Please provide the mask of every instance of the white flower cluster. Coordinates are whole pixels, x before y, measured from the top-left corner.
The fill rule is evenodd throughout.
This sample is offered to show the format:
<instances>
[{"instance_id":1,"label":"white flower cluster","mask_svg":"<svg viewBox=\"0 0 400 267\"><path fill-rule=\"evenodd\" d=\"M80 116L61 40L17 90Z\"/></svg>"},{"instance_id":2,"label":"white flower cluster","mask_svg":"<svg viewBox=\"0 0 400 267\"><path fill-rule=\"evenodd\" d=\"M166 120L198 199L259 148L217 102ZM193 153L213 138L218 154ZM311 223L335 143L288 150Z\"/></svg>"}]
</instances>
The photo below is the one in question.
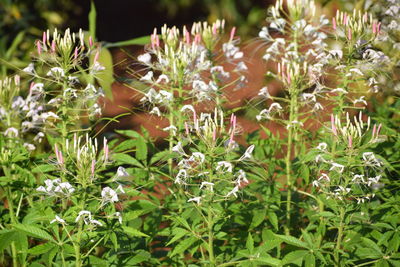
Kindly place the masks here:
<instances>
[{"instance_id":1,"label":"white flower cluster","mask_svg":"<svg viewBox=\"0 0 400 267\"><path fill-rule=\"evenodd\" d=\"M182 143L178 142L171 150L176 154L179 161L177 165L179 169L175 177L175 184L184 186L189 195L196 195L187 201L199 204L206 199L211 194L219 198L224 199L232 196L237 197L241 187L245 184L249 182L246 175L245 171L239 168L241 163L252 159L252 153L254 149L254 145L249 146L241 156L235 159L227 156L232 150L226 149L226 157L222 155L217 157L221 160L217 161L206 151L201 150L202 146L195 146L195 150L191 150L191 153L186 153ZM231 119L231 124L228 130L225 129L222 112L215 112L214 114L202 113L199 119L195 116L192 124L186 123L187 137L191 141L191 133L201 138L208 149L214 150L216 146L223 145L228 141L228 148L233 142L234 130L236 123L236 119L233 115ZM225 190L231 185L234 187L228 192ZM228 140L221 140L225 135ZM188 110L192 110L192 107L187 107Z\"/></svg>"},{"instance_id":2,"label":"white flower cluster","mask_svg":"<svg viewBox=\"0 0 400 267\"><path fill-rule=\"evenodd\" d=\"M150 103L153 107L151 113L160 116L161 114L159 106L167 105L173 101L174 93L175 89L186 90L183 96L180 92L180 97L182 97L200 102L213 100L219 93L221 87L220 83L225 81L231 77L231 73L224 70L223 66L219 65L211 57L219 53L215 51L220 46L216 45L220 42L224 29L224 21L217 21L211 25L207 23L194 23L190 32L184 27L182 33L176 27L168 28L165 24L161 31L161 35L157 35L157 30L155 29L151 37L151 45L146 53L138 56L137 60L148 68L148 71L139 79L151 87L140 101ZM240 85L247 80L242 73L247 70L247 66L242 60L243 54L237 46L238 40L235 36L235 31L233 28L230 38L226 43L222 44L222 52L225 56L226 61L237 66L232 70L240 76L236 81ZM155 73L159 74L155 78Z\"/></svg>"},{"instance_id":3,"label":"white flower cluster","mask_svg":"<svg viewBox=\"0 0 400 267\"><path fill-rule=\"evenodd\" d=\"M75 189L70 183L66 182L61 182L61 179L58 178L53 180L48 179L44 181L45 185L46 186L40 186L35 190L37 191L45 194L52 197L70 197L75 190Z\"/></svg>"},{"instance_id":4,"label":"white flower cluster","mask_svg":"<svg viewBox=\"0 0 400 267\"><path fill-rule=\"evenodd\" d=\"M119 201L118 194L117 192L124 193L125 193L122 186L120 184L115 191L109 187L105 187L103 188L101 193L102 201L102 206L107 204L108 203L114 203Z\"/></svg>"},{"instance_id":5,"label":"white flower cluster","mask_svg":"<svg viewBox=\"0 0 400 267\"><path fill-rule=\"evenodd\" d=\"M271 61L277 63L277 74L270 72L268 73L282 82L287 90L295 83L298 91L297 95L299 106L310 106L314 112L324 109L319 102L322 87L320 84L321 78L324 73L324 67L328 62L328 57L326 52L328 44L326 43L327 36L325 28L330 22L322 15L319 20L314 20L315 4L313 0L299 1L288 1L288 10L284 11L283 1L277 1L276 5L270 8L270 12L271 16L267 18L268 26L263 27L259 34L259 38L268 45L262 58L267 61ZM275 114L280 113L282 106L278 103L273 103L268 109L264 109L255 117L259 121L265 119L273 119ZM279 99L279 97L271 97L267 87L263 87L260 91L258 95L265 99ZM271 34L276 32L280 34Z\"/></svg>"},{"instance_id":6,"label":"white flower cluster","mask_svg":"<svg viewBox=\"0 0 400 267\"><path fill-rule=\"evenodd\" d=\"M332 116L331 128L335 141L345 145L344 148L336 147L335 151L331 153L327 143L319 143L315 150L318 153L315 159L319 175L318 179L312 182L313 187L317 188L319 192L342 201L347 200L356 200L359 204L369 200L374 196L373 191L382 187L383 185L380 181L384 173L385 163L372 152L363 152L364 149L378 140L380 128L373 127L372 132L368 131L370 126L370 122L369 117L366 129L361 116L354 118L354 123L351 123L347 113L347 124L342 126L338 118ZM343 155L340 160L340 163L336 162L335 157L338 153Z\"/></svg>"}]
</instances>

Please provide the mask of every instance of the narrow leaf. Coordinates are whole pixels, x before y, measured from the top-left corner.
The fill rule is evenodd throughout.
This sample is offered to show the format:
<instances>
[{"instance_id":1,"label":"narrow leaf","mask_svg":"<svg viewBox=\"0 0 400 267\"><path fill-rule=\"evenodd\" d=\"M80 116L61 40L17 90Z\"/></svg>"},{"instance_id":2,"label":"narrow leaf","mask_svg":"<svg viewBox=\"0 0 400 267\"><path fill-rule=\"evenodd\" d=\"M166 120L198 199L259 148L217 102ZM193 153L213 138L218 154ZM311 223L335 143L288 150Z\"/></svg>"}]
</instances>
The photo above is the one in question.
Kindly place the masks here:
<instances>
[{"instance_id":1,"label":"narrow leaf","mask_svg":"<svg viewBox=\"0 0 400 267\"><path fill-rule=\"evenodd\" d=\"M13 227L17 230L22 232L28 235L33 237L42 239L54 242L54 240L52 236L45 231L36 226L32 225L20 224L14 224Z\"/></svg>"},{"instance_id":2,"label":"narrow leaf","mask_svg":"<svg viewBox=\"0 0 400 267\"><path fill-rule=\"evenodd\" d=\"M306 250L298 250L291 252L286 255L285 256L282 261L282 264L288 264L292 263L297 265L300 266L303 259L308 253L308 251Z\"/></svg>"},{"instance_id":3,"label":"narrow leaf","mask_svg":"<svg viewBox=\"0 0 400 267\"><path fill-rule=\"evenodd\" d=\"M89 32L91 37L95 40L96 38L96 20L97 14L95 5L93 0L92 0L88 19L89 21Z\"/></svg>"},{"instance_id":4,"label":"narrow leaf","mask_svg":"<svg viewBox=\"0 0 400 267\"><path fill-rule=\"evenodd\" d=\"M303 248L308 248L307 244L305 242L301 241L298 239L294 237L290 236L280 235L276 235L277 237L286 243L291 245Z\"/></svg>"},{"instance_id":5,"label":"narrow leaf","mask_svg":"<svg viewBox=\"0 0 400 267\"><path fill-rule=\"evenodd\" d=\"M150 36L143 36L141 37L140 37L128 40L112 43L108 43L104 46L107 47L117 47L133 45L145 45L149 43L150 41Z\"/></svg>"},{"instance_id":6,"label":"narrow leaf","mask_svg":"<svg viewBox=\"0 0 400 267\"><path fill-rule=\"evenodd\" d=\"M38 255L43 254L47 252L51 249L55 247L56 245L54 243L46 242L48 243L41 244L27 250L27 253L33 255Z\"/></svg>"},{"instance_id":7,"label":"narrow leaf","mask_svg":"<svg viewBox=\"0 0 400 267\"><path fill-rule=\"evenodd\" d=\"M177 245L171 253L170 257L172 257L177 254L179 254L183 252L188 249L191 245L197 241L197 238L195 237L191 237L184 240Z\"/></svg>"},{"instance_id":8,"label":"narrow leaf","mask_svg":"<svg viewBox=\"0 0 400 267\"><path fill-rule=\"evenodd\" d=\"M141 168L145 168L144 167L138 160L133 157L129 155L120 153L115 153L117 154L113 154L113 159L117 162L123 164L127 164Z\"/></svg>"},{"instance_id":9,"label":"narrow leaf","mask_svg":"<svg viewBox=\"0 0 400 267\"><path fill-rule=\"evenodd\" d=\"M124 232L133 237L149 237L149 236L145 234L138 230L128 226L124 226L122 227L124 231Z\"/></svg>"}]
</instances>

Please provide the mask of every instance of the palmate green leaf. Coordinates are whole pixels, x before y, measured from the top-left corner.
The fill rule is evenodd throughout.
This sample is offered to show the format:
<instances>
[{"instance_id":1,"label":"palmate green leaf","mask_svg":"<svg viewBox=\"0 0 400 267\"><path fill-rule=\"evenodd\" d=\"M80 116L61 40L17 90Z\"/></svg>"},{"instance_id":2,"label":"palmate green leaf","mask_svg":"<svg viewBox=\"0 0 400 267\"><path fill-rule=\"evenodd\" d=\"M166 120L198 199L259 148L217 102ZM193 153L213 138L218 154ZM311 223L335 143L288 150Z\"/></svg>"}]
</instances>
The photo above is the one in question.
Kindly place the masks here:
<instances>
[{"instance_id":1,"label":"palmate green leaf","mask_svg":"<svg viewBox=\"0 0 400 267\"><path fill-rule=\"evenodd\" d=\"M185 236L185 235L189 233L188 231L182 228L178 227L172 230L172 234L175 236L165 245L168 246L173 243Z\"/></svg>"},{"instance_id":2,"label":"palmate green leaf","mask_svg":"<svg viewBox=\"0 0 400 267\"><path fill-rule=\"evenodd\" d=\"M389 259L388 261L392 264L392 266L396 267L400 267L400 261L396 260Z\"/></svg>"},{"instance_id":3,"label":"palmate green leaf","mask_svg":"<svg viewBox=\"0 0 400 267\"><path fill-rule=\"evenodd\" d=\"M53 242L55 241L53 237L45 231L36 226L32 225L22 224L13 224L13 228L30 236L37 238L42 239Z\"/></svg>"},{"instance_id":4,"label":"palmate green leaf","mask_svg":"<svg viewBox=\"0 0 400 267\"><path fill-rule=\"evenodd\" d=\"M260 253L265 252L267 252L279 246L283 242L279 239L272 239L263 243L261 246L257 247L257 249Z\"/></svg>"},{"instance_id":5,"label":"palmate green leaf","mask_svg":"<svg viewBox=\"0 0 400 267\"><path fill-rule=\"evenodd\" d=\"M175 217L171 217L171 219L175 221L181 225L185 227L190 231L191 231L191 228L186 220L187 219L185 219L181 217L177 216Z\"/></svg>"},{"instance_id":6,"label":"palmate green leaf","mask_svg":"<svg viewBox=\"0 0 400 267\"><path fill-rule=\"evenodd\" d=\"M88 259L88 263L89 265L87 266L109 266L109 262L108 261L92 255L89 255Z\"/></svg>"},{"instance_id":7,"label":"palmate green leaf","mask_svg":"<svg viewBox=\"0 0 400 267\"><path fill-rule=\"evenodd\" d=\"M298 247L305 248L309 249L309 248L305 242L301 241L300 240L296 238L291 236L279 235L275 235L275 236L283 241L288 244Z\"/></svg>"},{"instance_id":8,"label":"palmate green leaf","mask_svg":"<svg viewBox=\"0 0 400 267\"><path fill-rule=\"evenodd\" d=\"M134 140L128 139L130 140L125 140L113 148L114 153L117 152L121 152L126 150L130 150L136 147L136 140Z\"/></svg>"},{"instance_id":9,"label":"palmate green leaf","mask_svg":"<svg viewBox=\"0 0 400 267\"><path fill-rule=\"evenodd\" d=\"M169 161L167 160L174 157L174 154L169 151L162 151L157 153L151 158L150 163L150 165L152 165L158 162L163 161Z\"/></svg>"},{"instance_id":10,"label":"palmate green leaf","mask_svg":"<svg viewBox=\"0 0 400 267\"><path fill-rule=\"evenodd\" d=\"M95 75L96 79L100 85L103 89L107 97L111 99L113 98L112 91L112 84L114 81L114 72L112 55L108 49L103 47L100 51L98 59L98 61L101 65L105 67L106 68ZM92 63L94 59L93 57L92 61Z\"/></svg>"},{"instance_id":11,"label":"palmate green leaf","mask_svg":"<svg viewBox=\"0 0 400 267\"><path fill-rule=\"evenodd\" d=\"M138 264L143 262L151 258L151 254L149 252L142 250L138 250L140 251L135 251L136 255L131 258L125 262L126 266L130 266Z\"/></svg>"},{"instance_id":12,"label":"palmate green leaf","mask_svg":"<svg viewBox=\"0 0 400 267\"><path fill-rule=\"evenodd\" d=\"M43 165L39 165L32 169L32 173L45 173L50 172L56 170L56 166L55 165L45 164L41 164Z\"/></svg>"},{"instance_id":13,"label":"palmate green leaf","mask_svg":"<svg viewBox=\"0 0 400 267\"><path fill-rule=\"evenodd\" d=\"M382 256L382 252L380 248L376 243L376 242L373 241L367 238L363 237L361 239L364 244L369 248L373 249L377 254L381 254Z\"/></svg>"},{"instance_id":14,"label":"palmate green leaf","mask_svg":"<svg viewBox=\"0 0 400 267\"><path fill-rule=\"evenodd\" d=\"M118 240L117 236L115 232L111 232L109 236L111 241L113 245L113 248L114 250L118 250L119 246Z\"/></svg>"},{"instance_id":15,"label":"palmate green leaf","mask_svg":"<svg viewBox=\"0 0 400 267\"><path fill-rule=\"evenodd\" d=\"M0 253L9 246L11 245L11 244L14 240L17 233L13 230L2 230L0 233Z\"/></svg>"},{"instance_id":16,"label":"palmate green leaf","mask_svg":"<svg viewBox=\"0 0 400 267\"><path fill-rule=\"evenodd\" d=\"M149 236L142 232L134 228L128 226L124 226L122 227L124 231L124 232L133 237L149 237Z\"/></svg>"},{"instance_id":17,"label":"palmate green leaf","mask_svg":"<svg viewBox=\"0 0 400 267\"><path fill-rule=\"evenodd\" d=\"M123 164L128 164L136 167L143 168L144 168L143 164L141 164L138 160L131 156L126 154L121 153L117 153L112 155L113 159L114 160L118 163Z\"/></svg>"},{"instance_id":18,"label":"palmate green leaf","mask_svg":"<svg viewBox=\"0 0 400 267\"><path fill-rule=\"evenodd\" d=\"M59 251L59 247L57 245L56 247L52 248L49 252L45 254L47 256L47 260L48 266L53 266L54 264L53 265L53 260L58 252Z\"/></svg>"},{"instance_id":19,"label":"palmate green leaf","mask_svg":"<svg viewBox=\"0 0 400 267\"><path fill-rule=\"evenodd\" d=\"M72 255L74 255L75 251L74 252L74 247L71 245L69 244L65 244L62 246L64 253Z\"/></svg>"},{"instance_id":20,"label":"palmate green leaf","mask_svg":"<svg viewBox=\"0 0 400 267\"><path fill-rule=\"evenodd\" d=\"M129 211L123 214L123 217L124 221L130 221L137 218L146 212L142 210L131 210L133 211Z\"/></svg>"},{"instance_id":21,"label":"palmate green leaf","mask_svg":"<svg viewBox=\"0 0 400 267\"><path fill-rule=\"evenodd\" d=\"M394 252L399 250L400 244L400 237L398 233L396 232L393 236L393 238L389 241L388 245L388 249L389 251L393 251Z\"/></svg>"},{"instance_id":22,"label":"palmate green leaf","mask_svg":"<svg viewBox=\"0 0 400 267\"><path fill-rule=\"evenodd\" d=\"M177 245L175 247L171 252L170 257L174 257L172 256L182 253L186 250L199 239L195 238L197 237L189 237L181 242Z\"/></svg>"},{"instance_id":23,"label":"palmate green leaf","mask_svg":"<svg viewBox=\"0 0 400 267\"><path fill-rule=\"evenodd\" d=\"M112 47L119 47L133 45L145 45L149 43L150 43L150 36L141 36L143 37L139 37L128 40L112 43L105 43L105 45L104 46L109 48Z\"/></svg>"},{"instance_id":24,"label":"palmate green leaf","mask_svg":"<svg viewBox=\"0 0 400 267\"><path fill-rule=\"evenodd\" d=\"M24 252L28 250L29 243L28 245L28 235L22 232L16 231L16 236L15 234L14 240L17 251L19 251L20 252L18 256L18 257L21 262L25 261L27 256L27 253Z\"/></svg>"},{"instance_id":25,"label":"palmate green leaf","mask_svg":"<svg viewBox=\"0 0 400 267\"><path fill-rule=\"evenodd\" d=\"M43 254L47 252L58 245L55 244L50 242L46 242L48 243L41 244L27 250L27 253L31 255L39 255Z\"/></svg>"},{"instance_id":26,"label":"palmate green leaf","mask_svg":"<svg viewBox=\"0 0 400 267\"><path fill-rule=\"evenodd\" d=\"M275 212L271 211L270 211L266 214L268 215L268 219L276 231L278 231L279 227L278 222L278 218Z\"/></svg>"},{"instance_id":27,"label":"palmate green leaf","mask_svg":"<svg viewBox=\"0 0 400 267\"><path fill-rule=\"evenodd\" d=\"M12 56L15 52L18 47L23 41L25 36L25 32L24 31L20 31L14 39L7 51L6 51L4 59L7 60L11 59Z\"/></svg>"},{"instance_id":28,"label":"palmate green leaf","mask_svg":"<svg viewBox=\"0 0 400 267\"><path fill-rule=\"evenodd\" d=\"M251 255L252 253L253 255L254 247L254 241L252 236L251 233L248 233L248 237L246 243L246 247Z\"/></svg>"},{"instance_id":29,"label":"palmate green leaf","mask_svg":"<svg viewBox=\"0 0 400 267\"><path fill-rule=\"evenodd\" d=\"M355 252L358 257L363 258L376 259L381 258L382 255L381 254L376 252L375 250L370 248L367 248L363 247L365 248L360 248L355 251L357 252Z\"/></svg>"},{"instance_id":30,"label":"palmate green leaf","mask_svg":"<svg viewBox=\"0 0 400 267\"><path fill-rule=\"evenodd\" d=\"M141 161L145 161L147 160L147 156L148 152L147 145L145 140L141 135L140 137L136 139L136 152L135 154L137 159Z\"/></svg>"},{"instance_id":31,"label":"palmate green leaf","mask_svg":"<svg viewBox=\"0 0 400 267\"><path fill-rule=\"evenodd\" d=\"M89 27L89 33L92 38L96 39L96 24L97 24L96 20L97 14L95 5L93 0L91 2L89 16L88 15Z\"/></svg>"},{"instance_id":32,"label":"palmate green leaf","mask_svg":"<svg viewBox=\"0 0 400 267\"><path fill-rule=\"evenodd\" d=\"M281 260L275 258L269 257L258 257L260 258L252 259L251 262L257 263L255 264L260 264L260 266L266 266L264 265L270 266L274 266L279 267L277 266L282 266L282 264Z\"/></svg>"},{"instance_id":33,"label":"palmate green leaf","mask_svg":"<svg viewBox=\"0 0 400 267\"><path fill-rule=\"evenodd\" d=\"M266 214L266 209L262 209L260 210L254 210L253 215L253 217L249 228L252 229L253 229L258 226L264 221Z\"/></svg>"},{"instance_id":34,"label":"palmate green leaf","mask_svg":"<svg viewBox=\"0 0 400 267\"><path fill-rule=\"evenodd\" d=\"M136 139L141 137L141 135L137 132L133 130L118 130L114 131L122 135Z\"/></svg>"},{"instance_id":35,"label":"palmate green leaf","mask_svg":"<svg viewBox=\"0 0 400 267\"><path fill-rule=\"evenodd\" d=\"M310 254L305 255L304 260L305 266L310 267L315 267L316 263L316 261L315 257L312 253L308 253Z\"/></svg>"},{"instance_id":36,"label":"palmate green leaf","mask_svg":"<svg viewBox=\"0 0 400 267\"><path fill-rule=\"evenodd\" d=\"M289 253L283 258L282 263L283 265L288 264L295 264L299 266L301 266L303 259L309 252L306 250L297 250Z\"/></svg>"}]
</instances>

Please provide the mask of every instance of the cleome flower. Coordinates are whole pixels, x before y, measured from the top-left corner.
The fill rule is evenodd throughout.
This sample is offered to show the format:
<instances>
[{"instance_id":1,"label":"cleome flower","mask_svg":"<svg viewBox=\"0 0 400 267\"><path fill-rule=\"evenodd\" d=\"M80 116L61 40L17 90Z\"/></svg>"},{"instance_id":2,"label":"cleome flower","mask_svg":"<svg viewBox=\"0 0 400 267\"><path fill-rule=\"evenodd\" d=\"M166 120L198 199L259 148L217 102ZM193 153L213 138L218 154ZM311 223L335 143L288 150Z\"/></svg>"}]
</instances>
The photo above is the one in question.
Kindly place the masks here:
<instances>
[{"instance_id":1,"label":"cleome flower","mask_svg":"<svg viewBox=\"0 0 400 267\"><path fill-rule=\"evenodd\" d=\"M114 190L109 187L104 187L106 188L103 188L101 193L102 201L102 206L108 203L114 203L119 201L118 196L118 194Z\"/></svg>"},{"instance_id":2,"label":"cleome flower","mask_svg":"<svg viewBox=\"0 0 400 267\"><path fill-rule=\"evenodd\" d=\"M37 191L45 194L52 197L54 196L57 197L70 197L75 190L75 189L70 183L66 182L61 182L61 180L57 178L53 180L49 179L45 180L45 186L40 186L35 190Z\"/></svg>"},{"instance_id":3,"label":"cleome flower","mask_svg":"<svg viewBox=\"0 0 400 267\"><path fill-rule=\"evenodd\" d=\"M57 214L55 217L56 218L51 221L50 220L50 224L52 224L56 222L64 225L67 225L66 221L58 216Z\"/></svg>"}]
</instances>

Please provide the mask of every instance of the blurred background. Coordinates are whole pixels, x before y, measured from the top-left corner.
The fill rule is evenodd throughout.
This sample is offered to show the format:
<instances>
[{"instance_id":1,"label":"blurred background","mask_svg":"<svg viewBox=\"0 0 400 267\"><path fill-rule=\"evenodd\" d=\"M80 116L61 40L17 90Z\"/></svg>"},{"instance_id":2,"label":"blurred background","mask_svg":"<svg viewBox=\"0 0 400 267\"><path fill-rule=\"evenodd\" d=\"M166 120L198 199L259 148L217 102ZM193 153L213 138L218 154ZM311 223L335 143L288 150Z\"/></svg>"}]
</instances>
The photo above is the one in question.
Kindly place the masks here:
<instances>
[{"instance_id":1,"label":"blurred background","mask_svg":"<svg viewBox=\"0 0 400 267\"><path fill-rule=\"evenodd\" d=\"M218 19L225 19L228 31L231 27L235 26L242 41L242 48L248 58L248 65L249 69L248 78L250 82L244 91L230 92L228 108L234 108L249 102L258 92L264 82L264 74L267 68L261 59L262 49L254 45L254 41L264 23L268 7L274 4L275 0L112 0L39 0L0 0L0 58L2 62L0 72L0 77L15 73L16 68L23 69L30 61L30 53L34 48L34 40L41 38L42 32L47 29L51 30L55 28L62 30L69 28L73 31L77 31L81 28L88 31L95 24L94 36L97 41L102 43L103 47L108 47L107 52L110 56L110 62L107 68L112 69L113 77L107 84L101 84L109 93L112 99L104 99L104 117L114 117L122 113L130 113L120 118L119 128L128 128L138 130L144 125L155 136L164 136L160 129L166 126L161 122L141 111L139 107L139 100L142 96L125 85L123 81L129 77L127 70L138 54L143 52L143 42L132 42L140 45L128 45L119 42L149 35L155 27L159 29L165 23L170 26L175 25L179 27L185 25L190 26L193 22L202 21L212 22ZM364 0L317 0L320 8L329 16L333 16L339 7L350 11L357 5L366 5ZM252 131L258 128L258 124L242 115L240 123L248 131ZM89 14L95 7L96 15L89 26ZM269 125L273 130L277 127Z\"/></svg>"}]
</instances>

